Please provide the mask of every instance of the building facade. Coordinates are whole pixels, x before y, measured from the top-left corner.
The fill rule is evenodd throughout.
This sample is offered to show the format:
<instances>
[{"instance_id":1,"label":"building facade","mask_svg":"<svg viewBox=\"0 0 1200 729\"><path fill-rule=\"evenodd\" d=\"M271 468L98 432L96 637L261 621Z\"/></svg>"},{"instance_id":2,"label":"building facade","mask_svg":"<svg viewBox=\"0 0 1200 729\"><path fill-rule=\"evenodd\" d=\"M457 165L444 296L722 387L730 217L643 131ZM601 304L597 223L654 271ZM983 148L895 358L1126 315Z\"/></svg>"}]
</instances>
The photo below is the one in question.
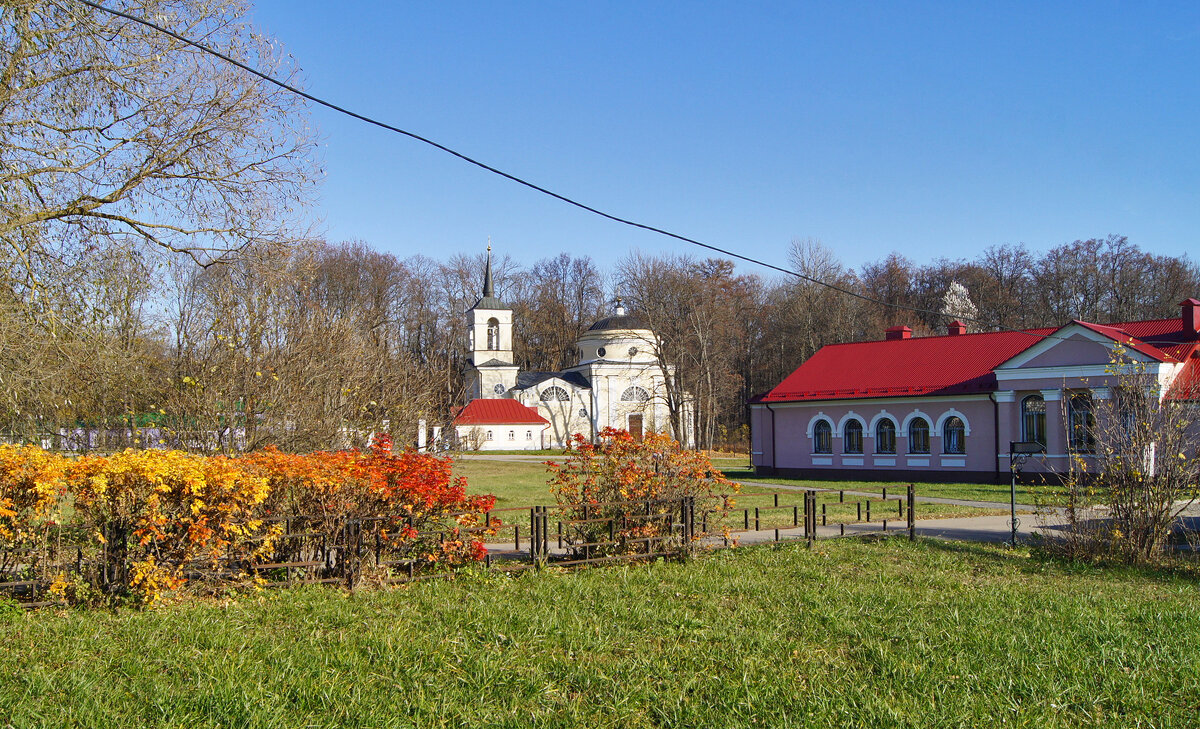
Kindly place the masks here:
<instances>
[{"instance_id":1,"label":"building facade","mask_svg":"<svg viewBox=\"0 0 1200 729\"><path fill-rule=\"evenodd\" d=\"M483 398L508 398L531 408L548 421L545 447L562 448L576 432L591 440L607 426L627 430L638 440L648 431L665 432L686 445L691 445L691 403L687 397L676 406L681 427L673 428L665 379L674 374L670 366L659 362L657 337L636 314L628 312L618 301L613 315L597 321L577 339L577 364L560 372L522 372L513 355L513 310L494 295L489 248L481 299L468 312L470 364L467 391L468 402Z\"/></svg>"},{"instance_id":2,"label":"building facade","mask_svg":"<svg viewBox=\"0 0 1200 729\"><path fill-rule=\"evenodd\" d=\"M1115 350L1157 383L1162 397L1193 399L1200 372L1200 300L1187 299L1178 318L1100 325L1076 320L1060 328L968 334L962 322L951 323L945 336L913 338L908 327L894 327L883 341L831 345L821 349L775 388L751 400L752 460L757 473L822 478L881 480L999 481L1009 478L1010 443L1020 442L1036 452L1025 464L1025 472L1064 473L1073 458L1089 458L1097 402L1109 398L1118 378L1113 364Z\"/></svg>"},{"instance_id":3,"label":"building facade","mask_svg":"<svg viewBox=\"0 0 1200 729\"><path fill-rule=\"evenodd\" d=\"M510 399L496 398L479 398L472 401L457 414L454 420L454 426L457 443L465 450L493 451L500 450L539 450L549 447L546 435L550 423L535 410Z\"/></svg>"}]
</instances>

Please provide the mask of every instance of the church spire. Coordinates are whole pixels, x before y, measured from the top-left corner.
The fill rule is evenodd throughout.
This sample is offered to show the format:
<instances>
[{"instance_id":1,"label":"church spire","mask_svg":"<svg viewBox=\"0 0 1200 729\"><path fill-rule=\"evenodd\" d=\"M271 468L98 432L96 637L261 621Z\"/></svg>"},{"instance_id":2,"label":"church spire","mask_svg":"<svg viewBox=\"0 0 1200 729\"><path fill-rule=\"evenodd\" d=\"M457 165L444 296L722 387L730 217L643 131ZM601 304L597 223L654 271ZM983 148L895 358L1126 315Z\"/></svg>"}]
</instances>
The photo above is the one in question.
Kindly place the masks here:
<instances>
[{"instance_id":1,"label":"church spire","mask_svg":"<svg viewBox=\"0 0 1200 729\"><path fill-rule=\"evenodd\" d=\"M475 304L474 309L499 310L509 310L512 309L495 296L494 283L492 265L492 255L490 242L489 238L482 290L482 296Z\"/></svg>"},{"instance_id":2,"label":"church spire","mask_svg":"<svg viewBox=\"0 0 1200 729\"><path fill-rule=\"evenodd\" d=\"M494 297L494 292L492 271L491 258L491 253L490 236L487 248L487 256L482 294L484 298Z\"/></svg>"}]
</instances>

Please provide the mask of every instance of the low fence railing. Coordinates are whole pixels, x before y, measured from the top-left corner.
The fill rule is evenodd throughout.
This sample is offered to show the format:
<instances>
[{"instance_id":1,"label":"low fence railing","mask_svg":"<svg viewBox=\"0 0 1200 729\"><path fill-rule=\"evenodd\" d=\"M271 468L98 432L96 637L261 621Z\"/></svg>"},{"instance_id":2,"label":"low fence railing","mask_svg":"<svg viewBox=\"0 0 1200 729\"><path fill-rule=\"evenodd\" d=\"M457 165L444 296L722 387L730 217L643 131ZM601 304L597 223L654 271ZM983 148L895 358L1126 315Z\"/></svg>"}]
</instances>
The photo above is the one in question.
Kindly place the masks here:
<instances>
[{"instance_id":1,"label":"low fence railing","mask_svg":"<svg viewBox=\"0 0 1200 729\"><path fill-rule=\"evenodd\" d=\"M481 562L485 568L508 572L551 566L566 568L663 558L684 558L696 550L724 548L740 543L802 541L889 531L889 523L901 522L910 539L915 539L915 493L910 483L900 495L867 496L839 491L794 491L589 503L500 508L484 512L447 514L440 524L407 535L408 541L397 541L395 517L345 518L331 527L315 517L299 515L266 520L260 540L270 539L270 546L252 559L245 557L175 563L192 587L220 587L240 582L272 587L305 584L390 584L450 576L464 563L440 564L412 548L414 544L444 545L446 540L481 540L487 550ZM31 608L62 603L49 587L64 576L79 576L103 590L118 591L129 582L124 555L129 535L110 530L98 544L73 526L49 527L39 549L0 549L0 595L14 598Z\"/></svg>"}]
</instances>

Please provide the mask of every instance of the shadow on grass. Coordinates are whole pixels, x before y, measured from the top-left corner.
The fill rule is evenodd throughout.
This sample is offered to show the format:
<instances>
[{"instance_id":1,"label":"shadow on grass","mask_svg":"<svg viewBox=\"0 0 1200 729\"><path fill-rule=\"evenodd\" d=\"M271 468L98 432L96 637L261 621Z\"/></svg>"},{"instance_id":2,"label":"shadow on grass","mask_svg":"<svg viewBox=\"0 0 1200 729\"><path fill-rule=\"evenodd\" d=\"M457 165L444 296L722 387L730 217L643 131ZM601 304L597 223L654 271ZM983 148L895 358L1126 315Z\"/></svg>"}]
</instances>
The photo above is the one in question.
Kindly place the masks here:
<instances>
[{"instance_id":1,"label":"shadow on grass","mask_svg":"<svg viewBox=\"0 0 1200 729\"><path fill-rule=\"evenodd\" d=\"M1153 563L1135 565L1109 560L1085 561L1071 558L1062 552L1059 540L1035 536L1014 549L993 545L925 538L919 540L922 545L934 551L956 554L1016 567L1027 573L1043 573L1049 568L1066 575L1109 575L1120 578L1138 578L1164 582L1182 581L1200 584L1200 559L1193 555L1178 555L1166 556ZM880 539L873 535L867 539Z\"/></svg>"},{"instance_id":2,"label":"shadow on grass","mask_svg":"<svg viewBox=\"0 0 1200 729\"><path fill-rule=\"evenodd\" d=\"M1019 570L1027 574L1044 574L1051 571L1064 576L1109 576L1120 579L1141 579L1164 583L1181 581L1200 585L1200 557L1193 554L1169 556L1151 564L1133 565L1112 561L1084 561L1067 557L1060 551L1055 551L1055 540L1037 537L1024 541L1014 550L994 543L980 543L918 536L914 546L933 552L951 554ZM870 534L838 538L837 541L852 540L862 543L907 542L907 536L900 534ZM775 548L794 545L793 541L781 544L765 544L760 546ZM820 540L817 545L829 540Z\"/></svg>"}]
</instances>

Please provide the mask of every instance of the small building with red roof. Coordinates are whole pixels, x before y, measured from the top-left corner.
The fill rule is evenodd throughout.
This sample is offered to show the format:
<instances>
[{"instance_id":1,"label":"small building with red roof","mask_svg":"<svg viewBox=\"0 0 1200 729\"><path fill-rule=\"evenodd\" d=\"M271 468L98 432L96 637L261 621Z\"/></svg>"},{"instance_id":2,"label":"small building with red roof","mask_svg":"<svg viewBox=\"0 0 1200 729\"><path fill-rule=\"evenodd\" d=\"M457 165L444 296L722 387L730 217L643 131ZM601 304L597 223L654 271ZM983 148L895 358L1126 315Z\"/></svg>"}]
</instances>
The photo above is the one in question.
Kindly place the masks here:
<instances>
[{"instance_id":1,"label":"small building with red roof","mask_svg":"<svg viewBox=\"0 0 1200 729\"><path fill-rule=\"evenodd\" d=\"M1194 399L1200 376L1200 299L1182 301L1179 318L1099 324L1075 320L1061 327L968 334L962 322L952 322L944 336L913 338L908 326L889 329L884 340L824 346L773 389L750 400L753 464L758 474L873 480L1003 481L1008 478L1010 444L1020 442L1038 452L1025 464L1025 472L1064 472L1073 458L1089 454L1097 401L1108 399L1117 379L1113 366L1115 350L1158 382L1163 397Z\"/></svg>"},{"instance_id":2,"label":"small building with red roof","mask_svg":"<svg viewBox=\"0 0 1200 729\"><path fill-rule=\"evenodd\" d=\"M528 407L513 399L498 399L481 398L470 401L454 418L453 424L459 444L465 450L539 450L547 447L544 434L551 423L538 414L537 410Z\"/></svg>"}]
</instances>

